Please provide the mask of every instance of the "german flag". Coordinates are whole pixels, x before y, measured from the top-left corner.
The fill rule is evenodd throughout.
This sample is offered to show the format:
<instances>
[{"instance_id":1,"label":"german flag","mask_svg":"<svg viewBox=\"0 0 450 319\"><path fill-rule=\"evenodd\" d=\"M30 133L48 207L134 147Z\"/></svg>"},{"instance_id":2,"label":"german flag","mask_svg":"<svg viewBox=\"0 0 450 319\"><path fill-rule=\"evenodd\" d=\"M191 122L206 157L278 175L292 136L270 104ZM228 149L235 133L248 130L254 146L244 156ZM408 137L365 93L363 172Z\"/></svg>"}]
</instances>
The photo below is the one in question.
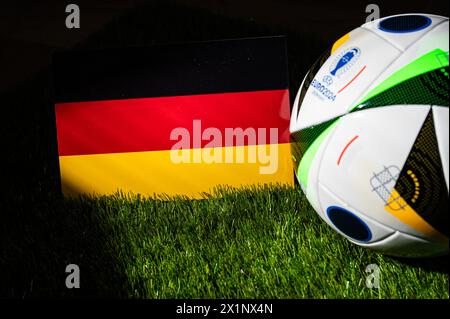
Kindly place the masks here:
<instances>
[{"instance_id":1,"label":"german flag","mask_svg":"<svg viewBox=\"0 0 450 319\"><path fill-rule=\"evenodd\" d=\"M234 187L268 184L294 184L289 142L289 126L290 110L285 39L281 37L269 38L220 41L84 52L60 53L54 56L55 105L59 159L62 189L65 196L72 197L83 193L96 194L111 194L117 191L137 193L149 197L161 195L184 195L196 199L222 185Z\"/></svg>"}]
</instances>

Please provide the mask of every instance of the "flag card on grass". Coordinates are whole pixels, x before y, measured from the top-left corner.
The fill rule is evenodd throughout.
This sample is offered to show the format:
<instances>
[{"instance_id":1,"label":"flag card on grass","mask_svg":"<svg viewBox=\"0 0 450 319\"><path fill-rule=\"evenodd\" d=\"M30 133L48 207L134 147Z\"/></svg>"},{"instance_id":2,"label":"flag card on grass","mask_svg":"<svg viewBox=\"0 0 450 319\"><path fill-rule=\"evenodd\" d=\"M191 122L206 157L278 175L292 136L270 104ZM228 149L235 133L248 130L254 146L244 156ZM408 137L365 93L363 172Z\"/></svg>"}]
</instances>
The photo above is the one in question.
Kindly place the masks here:
<instances>
[{"instance_id":1,"label":"flag card on grass","mask_svg":"<svg viewBox=\"0 0 450 319\"><path fill-rule=\"evenodd\" d=\"M158 46L145 48L114 49L101 51L59 53L54 57L55 105L59 159L62 189L65 196L72 197L81 194L105 195L119 191L151 197L165 194L170 196L181 195L198 198L220 186L245 187L255 185L276 184L293 185L293 176L289 140L289 126L290 110L285 37L219 41Z\"/></svg>"}]
</instances>

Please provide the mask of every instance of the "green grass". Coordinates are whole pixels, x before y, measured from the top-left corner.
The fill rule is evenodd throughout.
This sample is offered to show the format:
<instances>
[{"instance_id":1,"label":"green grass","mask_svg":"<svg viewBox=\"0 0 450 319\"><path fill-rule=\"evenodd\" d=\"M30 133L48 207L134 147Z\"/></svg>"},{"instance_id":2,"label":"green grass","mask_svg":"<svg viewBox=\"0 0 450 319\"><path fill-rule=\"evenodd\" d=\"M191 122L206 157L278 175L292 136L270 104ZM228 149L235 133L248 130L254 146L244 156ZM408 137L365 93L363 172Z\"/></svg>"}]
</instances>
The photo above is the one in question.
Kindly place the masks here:
<instances>
[{"instance_id":1,"label":"green grass","mask_svg":"<svg viewBox=\"0 0 450 319\"><path fill-rule=\"evenodd\" d=\"M412 261L391 258L353 245L329 228L316 214L298 189L271 189L221 192L223 197L197 201L178 199L174 201L146 200L136 196L86 197L75 200L59 200L40 204L48 208L37 207L35 211L42 212L25 231L25 244L20 248L12 237L5 254L10 257L18 253L25 257L11 268L23 275L22 289L16 282L9 285L8 295L25 297L48 296L103 296L145 298L449 298L447 259ZM79 264L81 272L81 290L69 290L64 287L65 266L70 263ZM365 285L365 266L376 263L381 269L380 289L368 289Z\"/></svg>"}]
</instances>

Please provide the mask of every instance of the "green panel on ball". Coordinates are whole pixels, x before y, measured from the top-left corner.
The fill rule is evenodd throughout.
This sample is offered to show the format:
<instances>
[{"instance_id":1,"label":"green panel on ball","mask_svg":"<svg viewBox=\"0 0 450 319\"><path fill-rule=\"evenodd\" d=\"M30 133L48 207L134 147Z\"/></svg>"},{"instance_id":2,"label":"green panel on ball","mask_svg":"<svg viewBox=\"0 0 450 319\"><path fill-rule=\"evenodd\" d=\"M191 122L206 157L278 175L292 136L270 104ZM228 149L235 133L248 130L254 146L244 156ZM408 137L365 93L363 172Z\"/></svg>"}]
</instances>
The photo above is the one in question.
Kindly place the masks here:
<instances>
[{"instance_id":1,"label":"green panel on ball","mask_svg":"<svg viewBox=\"0 0 450 319\"><path fill-rule=\"evenodd\" d=\"M438 69L444 68L449 66L449 52L445 52L440 49L436 49L424 55L400 69L385 80L379 85L371 91L368 94L358 105L364 104L368 100L381 93L405 81L422 74ZM447 75L448 78L448 72Z\"/></svg>"},{"instance_id":2,"label":"green panel on ball","mask_svg":"<svg viewBox=\"0 0 450 319\"><path fill-rule=\"evenodd\" d=\"M395 105L428 105L449 106L449 80L448 75L449 71L449 67L445 67L428 72L407 80L373 97L354 108L352 112L378 107L381 107Z\"/></svg>"},{"instance_id":3,"label":"green panel on ball","mask_svg":"<svg viewBox=\"0 0 450 319\"><path fill-rule=\"evenodd\" d=\"M334 128L337 125L339 118L335 118L318 125L313 126L292 134L292 152L297 176L300 183L305 190L306 190L308 183L308 178L311 165L319 148L324 140Z\"/></svg>"}]
</instances>

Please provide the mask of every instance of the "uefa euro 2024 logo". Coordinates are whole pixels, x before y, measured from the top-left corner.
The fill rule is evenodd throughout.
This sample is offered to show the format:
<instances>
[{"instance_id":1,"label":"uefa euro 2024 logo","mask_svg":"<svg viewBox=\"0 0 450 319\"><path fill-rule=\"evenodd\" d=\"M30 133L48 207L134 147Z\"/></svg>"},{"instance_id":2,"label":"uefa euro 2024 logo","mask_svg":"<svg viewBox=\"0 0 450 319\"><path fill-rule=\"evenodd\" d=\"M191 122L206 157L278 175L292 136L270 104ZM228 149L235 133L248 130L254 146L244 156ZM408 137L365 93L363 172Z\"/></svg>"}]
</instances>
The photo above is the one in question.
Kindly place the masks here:
<instances>
[{"instance_id":1,"label":"uefa euro 2024 logo","mask_svg":"<svg viewBox=\"0 0 450 319\"><path fill-rule=\"evenodd\" d=\"M340 78L339 77L342 75L352 68L352 67L357 61L361 55L361 51L358 47L353 47L353 48L346 50L339 54L338 55L333 63L331 64L330 71L331 76Z\"/></svg>"}]
</instances>

